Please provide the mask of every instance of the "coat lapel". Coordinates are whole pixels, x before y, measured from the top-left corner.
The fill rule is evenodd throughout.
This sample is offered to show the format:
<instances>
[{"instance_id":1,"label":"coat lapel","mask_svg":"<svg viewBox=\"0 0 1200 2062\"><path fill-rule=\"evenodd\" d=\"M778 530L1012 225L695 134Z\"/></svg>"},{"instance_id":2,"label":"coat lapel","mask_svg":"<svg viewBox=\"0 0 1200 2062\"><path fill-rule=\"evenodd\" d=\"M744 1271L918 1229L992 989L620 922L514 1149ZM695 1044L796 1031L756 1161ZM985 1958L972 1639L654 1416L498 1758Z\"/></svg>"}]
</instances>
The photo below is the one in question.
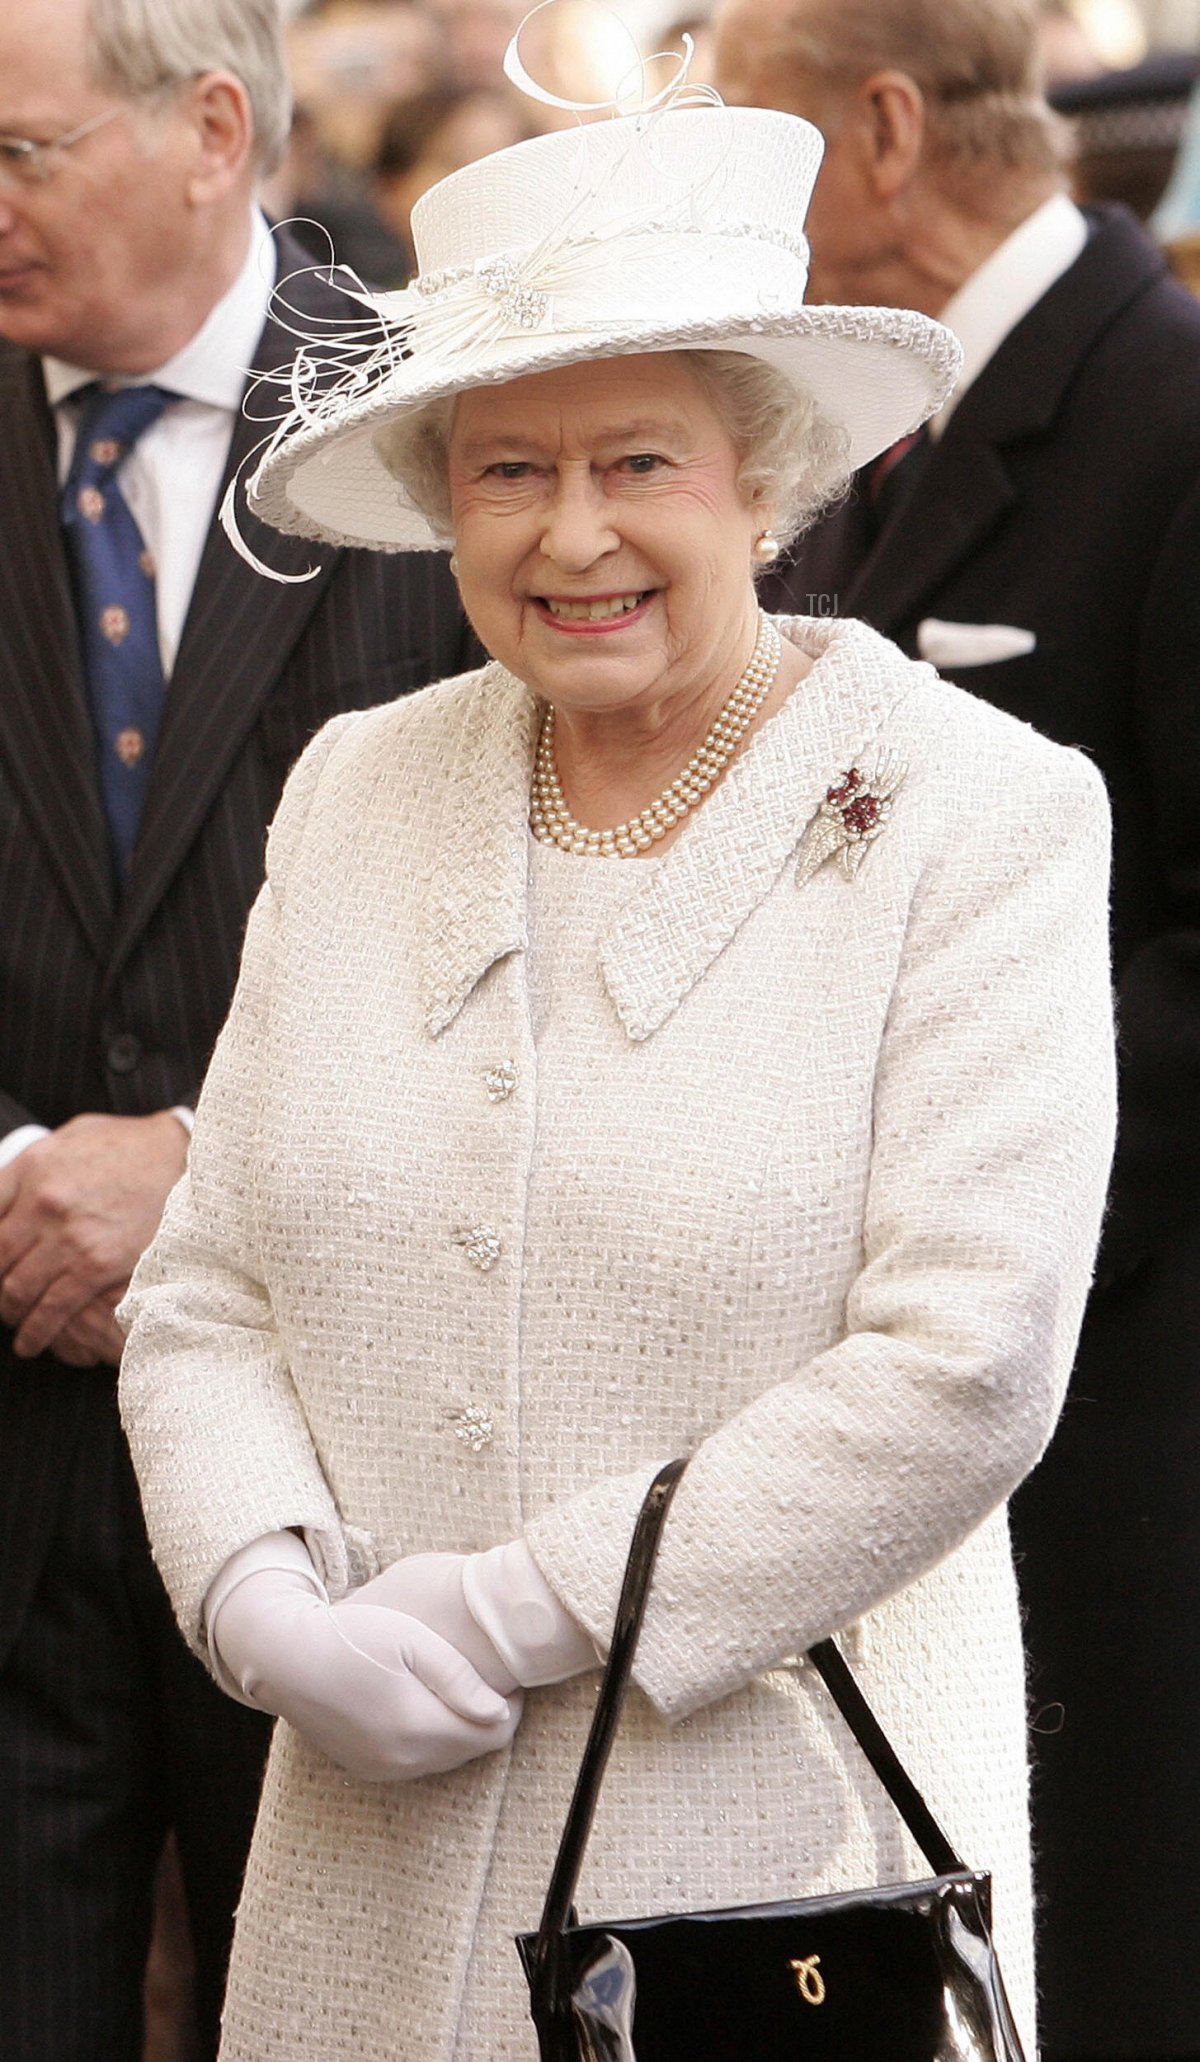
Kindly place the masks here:
<instances>
[{"instance_id":1,"label":"coat lapel","mask_svg":"<svg viewBox=\"0 0 1200 2062\"><path fill-rule=\"evenodd\" d=\"M454 755L441 791L435 847L440 858L427 890L420 948L423 1013L430 1034L436 1037L452 1022L475 985L495 961L527 946L527 831L530 785L539 718L538 705L528 689L495 662L484 669L459 720Z\"/></svg>"},{"instance_id":2,"label":"coat lapel","mask_svg":"<svg viewBox=\"0 0 1200 2062\"><path fill-rule=\"evenodd\" d=\"M659 1030L776 884L831 784L856 761L872 764L885 750L888 718L922 674L862 623L782 618L779 627L815 661L813 669L750 746L622 912L601 946L601 971L619 1016L631 1040L643 1041Z\"/></svg>"},{"instance_id":3,"label":"coat lapel","mask_svg":"<svg viewBox=\"0 0 1200 2062\"><path fill-rule=\"evenodd\" d=\"M102 956L111 932L114 891L108 842L95 773L95 745L84 692L77 629L59 522L54 428L37 360L20 351L0 355L0 437L6 460L5 492L0 498L0 753L51 866L93 949Z\"/></svg>"},{"instance_id":4,"label":"coat lapel","mask_svg":"<svg viewBox=\"0 0 1200 2062\"><path fill-rule=\"evenodd\" d=\"M910 502L903 502L844 595L842 604L850 615L862 616L890 635L921 609L926 598L936 592L956 566L964 562L1019 498L1003 454L985 439L970 434L953 437L954 422L929 460ZM925 520L925 511L936 504L937 523Z\"/></svg>"},{"instance_id":5,"label":"coat lapel","mask_svg":"<svg viewBox=\"0 0 1200 2062\"><path fill-rule=\"evenodd\" d=\"M113 953L115 973L158 903L222 787L230 767L280 677L342 554L302 539L285 538L246 513L242 499L238 521L251 551L272 570L291 576L317 567L316 576L299 585L282 585L262 575L238 556L213 516L167 696L153 776L130 879L119 914ZM289 277L288 304L304 317L328 315L332 301L344 312L343 297L314 275L286 238L281 240L281 275ZM247 464L269 425L259 418L269 411L270 399L250 386L246 410L236 418L221 491ZM295 358L296 338L271 317L265 327L251 373L275 372Z\"/></svg>"}]
</instances>

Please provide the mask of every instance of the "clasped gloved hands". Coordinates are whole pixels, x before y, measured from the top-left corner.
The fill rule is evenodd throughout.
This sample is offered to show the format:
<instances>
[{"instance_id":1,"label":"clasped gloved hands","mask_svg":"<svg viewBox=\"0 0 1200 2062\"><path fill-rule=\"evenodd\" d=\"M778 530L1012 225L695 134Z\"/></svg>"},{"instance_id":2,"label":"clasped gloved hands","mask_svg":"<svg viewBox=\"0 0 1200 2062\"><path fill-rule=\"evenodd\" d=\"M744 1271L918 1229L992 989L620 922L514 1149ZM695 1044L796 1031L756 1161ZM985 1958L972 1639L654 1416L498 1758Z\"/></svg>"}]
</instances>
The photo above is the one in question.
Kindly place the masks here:
<instances>
[{"instance_id":1,"label":"clasped gloved hands","mask_svg":"<svg viewBox=\"0 0 1200 2062\"><path fill-rule=\"evenodd\" d=\"M256 1567L239 1577L236 1562L260 1553L266 1542L257 1542L222 1570L207 1609L209 1641L226 1686L251 1704L282 1717L340 1767L367 1781L399 1781L447 1771L509 1743L520 1721L521 1694L502 1695L458 1648L417 1618L369 1596L370 1584L337 1604L329 1604L304 1546L287 1534L280 1557L292 1565Z\"/></svg>"},{"instance_id":2,"label":"clasped gloved hands","mask_svg":"<svg viewBox=\"0 0 1200 2062\"><path fill-rule=\"evenodd\" d=\"M367 1780L405 1780L448 1770L509 1743L521 1718L522 1689L559 1681L597 1664L595 1644L553 1593L521 1539L475 1555L423 1554L404 1558L332 1606L302 1539L284 1531L255 1541L228 1561L210 1588L204 1614L217 1677L233 1695L284 1718L341 1767Z\"/></svg>"}]
</instances>

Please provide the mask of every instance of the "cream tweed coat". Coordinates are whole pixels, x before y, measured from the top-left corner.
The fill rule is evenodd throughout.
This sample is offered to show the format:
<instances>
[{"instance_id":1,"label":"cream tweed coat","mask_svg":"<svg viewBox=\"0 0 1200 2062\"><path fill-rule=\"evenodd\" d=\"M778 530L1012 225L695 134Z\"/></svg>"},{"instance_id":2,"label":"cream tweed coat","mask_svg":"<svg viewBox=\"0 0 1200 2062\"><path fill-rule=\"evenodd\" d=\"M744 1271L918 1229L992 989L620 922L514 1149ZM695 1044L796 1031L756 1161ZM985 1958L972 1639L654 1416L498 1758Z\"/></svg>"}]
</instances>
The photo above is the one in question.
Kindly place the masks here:
<instances>
[{"instance_id":1,"label":"cream tweed coat","mask_svg":"<svg viewBox=\"0 0 1200 2062\"><path fill-rule=\"evenodd\" d=\"M554 1589L603 1642L636 1506L659 1463L695 1455L671 1516L628 1720L608 1781L580 1904L587 1917L766 1899L926 1873L798 1651L845 1627L865 1684L965 1857L995 1871L1000 1950L1027 2035L1033 2021L1021 1646L1003 1502L1047 1441L1072 1359L1099 1223L1114 1116L1106 938L1107 814L1100 782L1085 761L958 691L858 624L785 624L816 666L607 928L577 1002L535 1036L526 975L528 789L537 713L527 689L497 666L326 728L295 772L276 821L237 996L202 1099L189 1167L131 1291L122 1402L158 1563L194 1644L207 1584L232 1551L273 1528L302 1526L335 1594L411 1551L480 1549L523 1532ZM380 1788L344 1778L284 1725L277 1731L241 1909L221 2056L233 2062L513 2062L536 2054L512 1933L535 1923L596 1683L590 1676L531 1693L513 1747L442 1778ZM890 757L908 766L890 821L853 880L832 860L798 885L802 835L839 771Z\"/></svg>"}]
</instances>

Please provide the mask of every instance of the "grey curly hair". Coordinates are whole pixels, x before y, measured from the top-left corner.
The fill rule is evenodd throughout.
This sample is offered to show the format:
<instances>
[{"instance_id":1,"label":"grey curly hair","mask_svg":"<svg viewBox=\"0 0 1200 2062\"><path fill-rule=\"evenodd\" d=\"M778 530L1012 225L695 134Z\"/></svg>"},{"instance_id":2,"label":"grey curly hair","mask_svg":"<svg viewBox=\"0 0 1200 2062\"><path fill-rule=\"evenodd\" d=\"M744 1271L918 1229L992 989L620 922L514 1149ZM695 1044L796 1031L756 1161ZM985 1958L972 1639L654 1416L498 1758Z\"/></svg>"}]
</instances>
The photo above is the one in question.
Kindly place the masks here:
<instances>
[{"instance_id":1,"label":"grey curly hair","mask_svg":"<svg viewBox=\"0 0 1200 2062\"><path fill-rule=\"evenodd\" d=\"M734 350L688 349L675 354L687 363L723 420L739 456L738 486L747 502L761 500L770 513L772 534L785 546L845 492L850 476L847 433L823 413L810 393L763 360ZM404 416L378 431L374 442L386 467L445 544L452 540L447 450L455 402L452 395Z\"/></svg>"}]
</instances>

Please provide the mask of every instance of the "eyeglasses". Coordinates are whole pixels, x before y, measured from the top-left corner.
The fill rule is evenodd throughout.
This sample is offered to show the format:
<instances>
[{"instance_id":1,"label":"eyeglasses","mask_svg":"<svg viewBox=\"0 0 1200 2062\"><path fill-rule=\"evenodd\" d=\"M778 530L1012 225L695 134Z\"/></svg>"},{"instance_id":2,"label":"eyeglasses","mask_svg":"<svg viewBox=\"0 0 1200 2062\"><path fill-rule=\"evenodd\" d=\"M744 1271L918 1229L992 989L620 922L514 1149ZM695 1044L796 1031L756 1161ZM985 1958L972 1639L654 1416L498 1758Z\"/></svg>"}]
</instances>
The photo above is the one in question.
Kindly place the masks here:
<instances>
[{"instance_id":1,"label":"eyeglasses","mask_svg":"<svg viewBox=\"0 0 1200 2062\"><path fill-rule=\"evenodd\" d=\"M90 119L65 135L47 142L0 134L0 186L15 187L37 186L50 178L59 155L127 111L126 107L114 107Z\"/></svg>"}]
</instances>

